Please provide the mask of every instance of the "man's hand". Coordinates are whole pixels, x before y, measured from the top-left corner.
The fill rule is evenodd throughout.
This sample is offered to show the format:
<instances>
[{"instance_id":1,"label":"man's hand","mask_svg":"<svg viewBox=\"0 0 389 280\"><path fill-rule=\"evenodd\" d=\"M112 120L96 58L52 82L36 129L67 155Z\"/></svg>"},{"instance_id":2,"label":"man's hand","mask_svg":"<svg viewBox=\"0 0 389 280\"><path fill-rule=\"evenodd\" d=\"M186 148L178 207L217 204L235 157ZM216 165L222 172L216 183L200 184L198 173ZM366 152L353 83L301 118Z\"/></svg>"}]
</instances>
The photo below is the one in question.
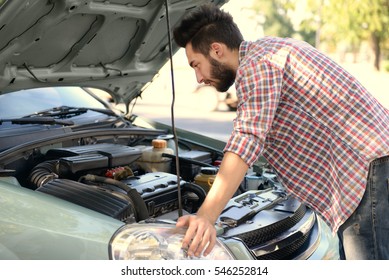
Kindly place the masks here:
<instances>
[{"instance_id":1,"label":"man's hand","mask_svg":"<svg viewBox=\"0 0 389 280\"><path fill-rule=\"evenodd\" d=\"M216 242L216 230L214 224L208 219L200 215L186 215L179 218L176 224L177 227L188 227L184 238L182 243L182 247L188 250L188 255L193 256L200 257L202 252L203 256L207 256L213 248Z\"/></svg>"},{"instance_id":2,"label":"man's hand","mask_svg":"<svg viewBox=\"0 0 389 280\"><path fill-rule=\"evenodd\" d=\"M175 225L178 227L187 227L187 230L183 240L182 247L188 250L188 255L193 256L200 257L201 253L206 256L210 253L216 243L216 231L215 224L220 214L237 189L243 179L246 172L247 172L248 166L239 156L231 152L226 152L223 159L218 172L211 188L199 210L196 215L188 215L180 217Z\"/></svg>"}]
</instances>

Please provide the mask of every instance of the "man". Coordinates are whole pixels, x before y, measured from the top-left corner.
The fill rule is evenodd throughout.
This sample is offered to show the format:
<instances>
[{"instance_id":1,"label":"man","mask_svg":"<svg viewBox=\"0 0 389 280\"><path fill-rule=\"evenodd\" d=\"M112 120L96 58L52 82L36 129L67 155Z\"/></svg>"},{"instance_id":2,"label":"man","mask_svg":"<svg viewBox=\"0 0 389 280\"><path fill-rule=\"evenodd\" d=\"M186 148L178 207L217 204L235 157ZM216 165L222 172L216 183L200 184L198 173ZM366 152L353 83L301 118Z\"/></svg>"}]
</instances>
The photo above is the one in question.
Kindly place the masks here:
<instances>
[{"instance_id":1,"label":"man","mask_svg":"<svg viewBox=\"0 0 389 280\"><path fill-rule=\"evenodd\" d=\"M216 239L215 222L223 209L238 187L248 169L262 154L276 171L281 182L289 192L316 211L340 238L342 258L351 259L389 259L389 193L388 188L389 168L389 115L387 110L352 76L329 58L305 42L290 39L266 37L254 42L244 41L238 28L229 14L211 5L205 5L184 19L174 31L174 39L178 45L185 48L189 64L194 69L198 82L211 85L220 91L226 91L234 82L239 100L233 132L224 150L225 154L217 176L207 197L196 215L188 215L178 218L177 227L188 227L182 243L190 255L206 255L212 250Z\"/></svg>"}]
</instances>

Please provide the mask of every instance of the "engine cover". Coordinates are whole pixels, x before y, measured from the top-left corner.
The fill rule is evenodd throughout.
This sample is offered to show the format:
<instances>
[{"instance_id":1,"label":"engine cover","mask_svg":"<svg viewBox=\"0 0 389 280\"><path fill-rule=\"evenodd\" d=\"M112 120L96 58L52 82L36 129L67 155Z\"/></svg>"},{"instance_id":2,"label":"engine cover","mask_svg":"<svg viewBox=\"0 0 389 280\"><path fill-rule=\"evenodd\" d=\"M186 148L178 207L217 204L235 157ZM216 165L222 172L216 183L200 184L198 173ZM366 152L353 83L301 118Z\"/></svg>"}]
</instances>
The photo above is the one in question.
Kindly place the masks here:
<instances>
[{"instance_id":1,"label":"engine cover","mask_svg":"<svg viewBox=\"0 0 389 280\"><path fill-rule=\"evenodd\" d=\"M75 173L86 170L105 168L109 168L117 166L127 165L133 162L141 156L141 151L136 148L118 144L103 143L105 144L99 144L59 148L50 149L46 155L47 159L60 159L60 170L64 173Z\"/></svg>"},{"instance_id":2,"label":"engine cover","mask_svg":"<svg viewBox=\"0 0 389 280\"><path fill-rule=\"evenodd\" d=\"M148 209L150 217L155 217L173 210L177 209L178 205L178 189L177 176L169 173L161 172L155 172L153 173L148 173L144 175L131 177L121 181L130 187L135 188L144 200ZM186 182L180 179L180 187L182 188Z\"/></svg>"},{"instance_id":3,"label":"engine cover","mask_svg":"<svg viewBox=\"0 0 389 280\"><path fill-rule=\"evenodd\" d=\"M111 192L97 186L87 185L79 182L66 179L55 179L35 190L41 192L48 194L90 209L112 217L125 222L135 219L135 210L130 198L125 194L117 192Z\"/></svg>"},{"instance_id":4,"label":"engine cover","mask_svg":"<svg viewBox=\"0 0 389 280\"><path fill-rule=\"evenodd\" d=\"M168 173L158 172L137 176L131 177L125 180L119 181L115 184L113 179L106 178L106 183L104 180L95 181L79 182L66 179L55 179L47 183L36 189L36 191L43 192L74 203L121 220L127 222L136 217L136 213L143 210L143 208L137 210L136 206L145 203L149 217L156 217L178 209L178 186L176 176ZM191 212L195 211L200 203L198 201L205 198L205 194L200 187L180 180L180 186L182 193L182 198L185 203L185 210ZM124 183L131 189L135 189L140 195L135 197L129 197L129 192L117 186ZM140 203L133 200L138 199L144 200Z\"/></svg>"}]
</instances>

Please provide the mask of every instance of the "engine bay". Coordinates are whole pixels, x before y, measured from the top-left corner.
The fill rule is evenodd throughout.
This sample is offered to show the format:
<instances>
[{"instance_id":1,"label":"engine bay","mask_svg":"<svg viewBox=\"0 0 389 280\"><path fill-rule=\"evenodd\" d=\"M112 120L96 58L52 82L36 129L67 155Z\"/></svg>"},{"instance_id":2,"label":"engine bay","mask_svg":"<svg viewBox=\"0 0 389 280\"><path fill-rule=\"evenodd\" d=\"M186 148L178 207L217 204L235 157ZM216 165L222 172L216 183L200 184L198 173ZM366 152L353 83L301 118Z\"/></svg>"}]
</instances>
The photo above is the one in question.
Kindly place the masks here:
<instances>
[{"instance_id":1,"label":"engine bay","mask_svg":"<svg viewBox=\"0 0 389 280\"><path fill-rule=\"evenodd\" d=\"M203 166L217 170L212 164L217 156L203 149L198 150L186 145L180 148L180 177L177 176L175 154L172 148L166 146L172 144L172 135L143 135L134 133L131 137L126 136L115 140L96 137L93 141L88 138L78 138L71 141L62 141L60 136L54 141L50 141L48 145L43 145L32 148L27 146L25 151L18 156L9 157L7 166L3 166L2 174L10 173L17 178L21 186L42 193L48 194L104 214L127 223L137 222L149 218L156 218L179 209L179 202L186 213L195 213L205 198L206 189L193 181Z\"/></svg>"},{"instance_id":2,"label":"engine bay","mask_svg":"<svg viewBox=\"0 0 389 280\"><path fill-rule=\"evenodd\" d=\"M32 142L1 153L2 165L0 171L0 176L11 176L17 179L20 186L41 194L53 196L111 217L127 224L152 221L173 221L178 218L179 213L195 214L203 203L217 173L223 155L220 151L188 140L173 141L171 136L146 130L126 129L122 132L116 130L86 131L58 137L49 137L36 143ZM217 226L222 230L218 236L228 239L237 237L248 246L257 259L285 258L293 253L304 244L317 225L314 214L298 201L286 195L275 174L265 168L260 172L246 174L245 179L218 219ZM293 240L292 245L288 242L274 250L274 246L279 243L280 238L287 240Z\"/></svg>"}]
</instances>

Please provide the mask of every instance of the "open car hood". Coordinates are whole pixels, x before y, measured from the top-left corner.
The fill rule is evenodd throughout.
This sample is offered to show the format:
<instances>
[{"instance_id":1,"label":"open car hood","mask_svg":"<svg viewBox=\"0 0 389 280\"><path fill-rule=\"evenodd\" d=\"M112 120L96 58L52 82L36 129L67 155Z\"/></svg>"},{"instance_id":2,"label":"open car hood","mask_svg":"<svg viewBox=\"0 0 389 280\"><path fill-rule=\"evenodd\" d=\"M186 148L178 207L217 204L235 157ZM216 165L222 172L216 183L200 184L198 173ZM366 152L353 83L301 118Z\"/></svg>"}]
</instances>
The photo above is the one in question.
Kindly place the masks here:
<instances>
[{"instance_id":1,"label":"open car hood","mask_svg":"<svg viewBox=\"0 0 389 280\"><path fill-rule=\"evenodd\" d=\"M110 92L116 103L123 102L127 104L133 99L141 94L143 88L169 59L169 40L167 22L171 30L186 13L207 2L221 5L229 0L168 0L168 18L166 12L165 0L30 0L0 0L0 55L0 94L21 89L38 87L75 85L100 88ZM172 53L178 49L171 37Z\"/></svg>"}]
</instances>

